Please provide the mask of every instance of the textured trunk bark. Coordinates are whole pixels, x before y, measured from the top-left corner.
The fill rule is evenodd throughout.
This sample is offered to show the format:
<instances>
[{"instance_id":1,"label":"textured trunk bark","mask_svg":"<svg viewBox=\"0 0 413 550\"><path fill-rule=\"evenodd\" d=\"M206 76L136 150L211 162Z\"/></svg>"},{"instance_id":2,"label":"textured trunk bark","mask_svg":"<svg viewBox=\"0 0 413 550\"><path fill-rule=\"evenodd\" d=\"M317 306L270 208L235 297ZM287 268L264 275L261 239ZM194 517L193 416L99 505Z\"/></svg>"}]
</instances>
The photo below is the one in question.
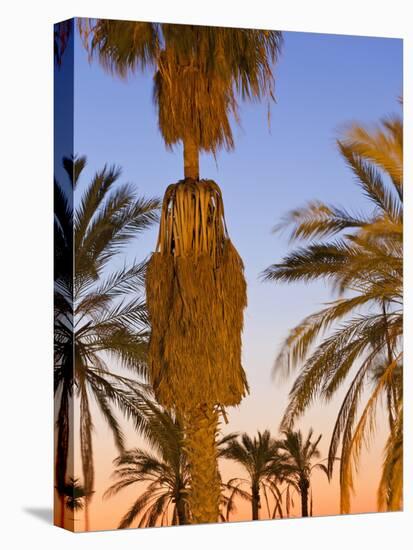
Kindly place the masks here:
<instances>
[{"instance_id":1,"label":"textured trunk bark","mask_svg":"<svg viewBox=\"0 0 413 550\"><path fill-rule=\"evenodd\" d=\"M186 137L183 141L184 157L184 175L185 179L199 180L199 148L195 140L190 137Z\"/></svg>"},{"instance_id":2,"label":"textured trunk bark","mask_svg":"<svg viewBox=\"0 0 413 550\"><path fill-rule=\"evenodd\" d=\"M60 513L60 525L63 529L64 527L65 507L65 501L64 503L65 498L64 495L60 495L60 508L61 506Z\"/></svg>"},{"instance_id":3,"label":"textured trunk bark","mask_svg":"<svg viewBox=\"0 0 413 550\"><path fill-rule=\"evenodd\" d=\"M300 481L301 503L302 518L303 517L308 517L308 498L309 484L308 480L304 479Z\"/></svg>"},{"instance_id":4,"label":"textured trunk bark","mask_svg":"<svg viewBox=\"0 0 413 550\"><path fill-rule=\"evenodd\" d=\"M259 508L260 502L259 487L252 485L252 519L254 520L258 520L259 518Z\"/></svg>"},{"instance_id":5,"label":"textured trunk bark","mask_svg":"<svg viewBox=\"0 0 413 550\"><path fill-rule=\"evenodd\" d=\"M85 497L84 511L85 523L85 531L89 531L90 530L90 526L89 507L89 501L88 497Z\"/></svg>"},{"instance_id":6,"label":"textured trunk bark","mask_svg":"<svg viewBox=\"0 0 413 550\"><path fill-rule=\"evenodd\" d=\"M192 523L213 523L218 521L219 512L220 484L217 465L216 435L218 419L218 414L212 407L205 405L196 408L186 415L186 450L191 473L191 488L189 496L190 509L192 513Z\"/></svg>"}]
</instances>

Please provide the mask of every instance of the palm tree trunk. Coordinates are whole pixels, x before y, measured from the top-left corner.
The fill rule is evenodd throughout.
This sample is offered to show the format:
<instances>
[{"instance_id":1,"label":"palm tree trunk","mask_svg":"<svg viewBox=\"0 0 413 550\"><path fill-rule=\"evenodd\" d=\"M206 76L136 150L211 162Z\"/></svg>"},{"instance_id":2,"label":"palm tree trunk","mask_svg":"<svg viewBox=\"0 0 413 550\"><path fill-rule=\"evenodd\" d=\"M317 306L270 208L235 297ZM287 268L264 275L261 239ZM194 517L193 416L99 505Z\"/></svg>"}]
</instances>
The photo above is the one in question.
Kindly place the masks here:
<instances>
[{"instance_id":1,"label":"palm tree trunk","mask_svg":"<svg viewBox=\"0 0 413 550\"><path fill-rule=\"evenodd\" d=\"M307 479L303 479L299 482L301 497L301 509L302 517L307 517L309 516L308 509L308 500L309 482Z\"/></svg>"},{"instance_id":2,"label":"palm tree trunk","mask_svg":"<svg viewBox=\"0 0 413 550\"><path fill-rule=\"evenodd\" d=\"M186 512L185 502L182 498L178 498L176 501L176 508L178 519L179 525L184 525L188 524L188 522Z\"/></svg>"},{"instance_id":3,"label":"palm tree trunk","mask_svg":"<svg viewBox=\"0 0 413 550\"><path fill-rule=\"evenodd\" d=\"M217 459L216 436L218 420L218 413L210 406L204 404L190 411L186 416L185 422L186 446L188 461L191 473L191 490L189 496L190 509L192 513L192 523L213 523L218 521L220 492L220 483L217 465Z\"/></svg>"},{"instance_id":4,"label":"palm tree trunk","mask_svg":"<svg viewBox=\"0 0 413 550\"><path fill-rule=\"evenodd\" d=\"M199 180L199 148L195 140L190 136L186 136L183 141L184 157L184 175L185 179Z\"/></svg>"},{"instance_id":5,"label":"palm tree trunk","mask_svg":"<svg viewBox=\"0 0 413 550\"><path fill-rule=\"evenodd\" d=\"M255 484L253 484L251 488L252 496L252 520L258 520L259 518L259 505L260 501L259 488L260 487Z\"/></svg>"},{"instance_id":6,"label":"palm tree trunk","mask_svg":"<svg viewBox=\"0 0 413 550\"><path fill-rule=\"evenodd\" d=\"M65 498L63 494L61 495L60 496L60 507L61 505L60 514L60 525L63 529L64 527L65 507Z\"/></svg>"},{"instance_id":7,"label":"palm tree trunk","mask_svg":"<svg viewBox=\"0 0 413 550\"><path fill-rule=\"evenodd\" d=\"M85 497L84 502L84 510L85 526L85 530L86 532L90 530L90 524L89 505L89 498L87 497Z\"/></svg>"}]
</instances>

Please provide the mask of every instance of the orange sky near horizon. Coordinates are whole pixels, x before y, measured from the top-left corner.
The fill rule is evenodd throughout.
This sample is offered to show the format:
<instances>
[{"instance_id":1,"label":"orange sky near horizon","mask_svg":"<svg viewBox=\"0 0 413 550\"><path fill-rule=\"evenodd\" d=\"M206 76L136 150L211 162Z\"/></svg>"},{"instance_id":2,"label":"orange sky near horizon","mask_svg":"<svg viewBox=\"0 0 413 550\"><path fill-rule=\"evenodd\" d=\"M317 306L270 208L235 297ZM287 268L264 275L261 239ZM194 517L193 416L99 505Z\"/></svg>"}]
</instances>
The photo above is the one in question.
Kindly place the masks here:
<instances>
[{"instance_id":1,"label":"orange sky near horizon","mask_svg":"<svg viewBox=\"0 0 413 550\"><path fill-rule=\"evenodd\" d=\"M137 485L129 487L110 499L103 499L103 494L110 484L113 467L112 461L117 455L112 436L93 404L94 424L95 492L90 505L90 526L93 531L116 529L121 518L144 488ZM228 410L229 424L223 426L223 433L238 432L247 432L251 435L268 428L274 436L278 436L278 426L288 395L289 383L278 383L269 379L269 384L259 392L252 391L239 407ZM352 499L351 513L368 513L377 511L376 494L379 481L382 456L387 430L384 412L380 411L377 426L377 430L370 449L363 452L355 484L355 493ZM338 468L336 468L330 484L321 471L315 471L312 476L313 508L313 516L335 515L340 514ZM339 397L332 403L322 406L318 401L296 426L306 432L312 426L316 435L322 433L323 437L320 443L321 458L327 457L329 439L337 410L341 402ZM226 481L233 477L245 477L245 473L241 467L231 461L220 460L220 469L223 480ZM79 532L84 531L84 519L82 510L74 515L66 510L65 517L65 526ZM237 499L237 512L231 515L231 521L247 521L251 519L250 503ZM123 421L128 448L147 446L142 437L136 435L132 427ZM79 449L77 445L74 461L74 474L81 479L81 465ZM289 517L300 517L300 497L294 496L295 505ZM259 519L269 519L264 498ZM55 507L55 523L60 524L60 505L58 501ZM75 420L75 434L78 434L78 424Z\"/></svg>"}]
</instances>

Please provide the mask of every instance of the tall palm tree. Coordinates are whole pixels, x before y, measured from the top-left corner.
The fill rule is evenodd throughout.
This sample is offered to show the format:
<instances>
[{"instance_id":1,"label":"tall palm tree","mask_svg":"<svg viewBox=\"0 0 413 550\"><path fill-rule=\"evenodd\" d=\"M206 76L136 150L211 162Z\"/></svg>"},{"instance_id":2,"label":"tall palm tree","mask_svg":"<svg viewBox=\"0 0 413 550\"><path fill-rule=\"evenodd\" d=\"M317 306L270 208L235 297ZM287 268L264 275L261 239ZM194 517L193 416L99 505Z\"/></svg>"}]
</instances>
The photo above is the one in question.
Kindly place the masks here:
<instances>
[{"instance_id":1,"label":"tall palm tree","mask_svg":"<svg viewBox=\"0 0 413 550\"><path fill-rule=\"evenodd\" d=\"M392 509L400 509L402 490L402 352L401 345L403 321L402 301L403 281L403 123L398 117L385 119L374 131L354 124L338 143L339 150L371 205L370 212L353 214L347 210L319 202L313 202L302 208L292 211L276 229L292 225L292 240L310 240L308 244L289 254L283 261L268 268L264 275L267 280L285 282L324 280L339 292L339 298L305 319L289 333L276 362L276 369L300 368L290 395L290 400L281 425L289 429L318 395L329 401L347 380L349 387L339 410L330 445L329 456L329 472L331 476L336 451L341 443L340 479L342 512L349 512L354 470L362 448L374 431L377 405L381 395L387 400L390 433L386 448L386 456L378 503ZM365 394L368 398L365 407L360 412L360 401Z\"/></svg>"},{"instance_id":2,"label":"tall palm tree","mask_svg":"<svg viewBox=\"0 0 413 550\"><path fill-rule=\"evenodd\" d=\"M316 469L321 469L328 477L328 469L321 461L313 462L321 457L318 449L318 445L321 439L321 435L314 441L312 441L313 431L314 430L310 429L305 440L300 430L296 431L284 431L284 438L277 442L278 448L282 451L281 458L284 478L294 487L301 497L301 513L303 518L309 516L309 510L308 506L311 481L311 473Z\"/></svg>"},{"instance_id":3,"label":"tall palm tree","mask_svg":"<svg viewBox=\"0 0 413 550\"><path fill-rule=\"evenodd\" d=\"M214 152L222 147L229 149L234 147L231 119L239 119L238 98L253 100L274 99L274 87L273 66L278 58L283 38L279 31L269 31L160 23L92 19L80 19L79 24L87 48L92 56L97 55L105 70L124 78L139 71L150 71L153 75L153 97L158 110L159 127L167 146L171 147L181 141L183 145L185 179L199 180L199 151Z\"/></svg>"},{"instance_id":4,"label":"tall palm tree","mask_svg":"<svg viewBox=\"0 0 413 550\"><path fill-rule=\"evenodd\" d=\"M90 398L94 399L99 410L112 432L118 451L124 451L124 437L115 413L116 408L127 417L133 419L138 430L145 428L142 413L144 406L143 396L148 392L145 385L148 324L142 294L145 264L135 262L129 267L124 266L110 272L110 262L131 240L157 220L158 200L139 198L129 185L115 185L120 175L120 170L115 167L105 167L97 173L83 192L74 210L72 201L79 177L86 163L86 158L64 159L64 166L69 177L72 192L68 193L55 181L55 350L54 382L56 401L57 445L56 456L56 488L63 502L72 426L74 401L80 409L80 450L82 459L86 530L89 529L88 503L93 491L94 471L92 436L93 425ZM134 377L128 377L108 366L107 359L116 359L121 367L130 371ZM75 260L74 271L72 261L73 256Z\"/></svg>"},{"instance_id":5,"label":"tall palm tree","mask_svg":"<svg viewBox=\"0 0 413 550\"><path fill-rule=\"evenodd\" d=\"M128 511L121 520L118 528L127 528L139 517L138 527L151 527L157 525L183 525L189 523L190 515L188 503L188 495L190 484L190 474L184 446L182 427L177 419L166 412L153 407L148 419L146 438L154 450L133 449L124 453L115 460L116 468L113 475L116 481L105 493L104 497L109 497L115 495L123 489L135 484L147 483L145 491L139 495Z\"/></svg>"},{"instance_id":6,"label":"tall palm tree","mask_svg":"<svg viewBox=\"0 0 413 550\"><path fill-rule=\"evenodd\" d=\"M259 432L253 439L247 433L241 434L241 440L233 439L220 452L221 457L235 461L245 469L248 475L248 479L240 478L233 478L227 482L226 487L230 491L231 497L239 496L251 502L252 520L258 520L261 506L261 494L263 494L267 504L268 512L270 516L269 495L275 499L274 516L277 511L282 515L281 502L281 494L276 483L283 477L283 464L279 451L279 445L267 429L263 433ZM248 484L249 492L241 487Z\"/></svg>"},{"instance_id":7,"label":"tall palm tree","mask_svg":"<svg viewBox=\"0 0 413 550\"><path fill-rule=\"evenodd\" d=\"M159 127L167 147L183 143L184 180L168 187L165 195L158 244L150 263L146 285L152 332L149 354L150 375L158 401L179 415L185 428L186 445L192 472L190 499L194 522L215 522L219 517L220 484L217 463L217 436L219 413L223 407L238 404L248 390L245 374L241 365L241 335L246 297L246 287L241 259L229 239L224 218L221 191L215 182L199 179L199 151L215 152L221 148L231 149L234 145L230 120L238 118L238 98L256 100L274 97L273 66L280 54L281 32L105 20L81 20L81 30L90 53L97 56L104 67L123 78L140 70L150 70L154 77L154 100L157 106Z\"/></svg>"}]
</instances>

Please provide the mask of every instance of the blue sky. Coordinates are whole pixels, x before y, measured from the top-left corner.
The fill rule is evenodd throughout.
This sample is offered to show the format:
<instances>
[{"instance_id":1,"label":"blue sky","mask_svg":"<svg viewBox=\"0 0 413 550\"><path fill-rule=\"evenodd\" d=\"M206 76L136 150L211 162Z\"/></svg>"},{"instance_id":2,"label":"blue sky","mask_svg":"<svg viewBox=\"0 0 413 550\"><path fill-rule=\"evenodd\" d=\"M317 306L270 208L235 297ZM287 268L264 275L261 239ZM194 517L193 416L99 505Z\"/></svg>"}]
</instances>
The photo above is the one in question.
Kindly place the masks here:
<instances>
[{"instance_id":1,"label":"blue sky","mask_svg":"<svg viewBox=\"0 0 413 550\"><path fill-rule=\"evenodd\" d=\"M355 120L367 123L376 122L380 117L401 110L397 100L402 94L402 41L397 39L329 35L287 32L281 58L275 69L277 103L272 105L271 133L267 126L267 104L241 104L241 127L234 127L236 151L218 153L216 161L210 154L201 157L201 177L214 179L222 188L230 234L245 263L249 302L245 318L244 361L253 394L258 391L263 400L254 407L262 408L263 414L274 400L274 392L279 390L280 404L285 401L288 387L277 389L269 378L277 347L289 329L332 296L322 284L286 286L262 283L258 276L268 265L281 259L288 249L287 238L271 233L271 229L283 214L313 198L360 210L365 202L348 169L336 150L335 139L342 125ZM151 75L137 75L124 82L104 72L97 62L89 63L80 40L75 38L75 152L88 156L88 165L83 174L83 181L89 181L94 172L106 163L120 165L123 170L122 180L134 183L143 195L161 197L167 185L183 177L182 151L180 145L171 152L166 150L157 127L156 111L151 99L152 89ZM156 240L156 227L130 246L126 257L141 259L153 251ZM249 414L247 405L240 417L240 424Z\"/></svg>"}]
</instances>

